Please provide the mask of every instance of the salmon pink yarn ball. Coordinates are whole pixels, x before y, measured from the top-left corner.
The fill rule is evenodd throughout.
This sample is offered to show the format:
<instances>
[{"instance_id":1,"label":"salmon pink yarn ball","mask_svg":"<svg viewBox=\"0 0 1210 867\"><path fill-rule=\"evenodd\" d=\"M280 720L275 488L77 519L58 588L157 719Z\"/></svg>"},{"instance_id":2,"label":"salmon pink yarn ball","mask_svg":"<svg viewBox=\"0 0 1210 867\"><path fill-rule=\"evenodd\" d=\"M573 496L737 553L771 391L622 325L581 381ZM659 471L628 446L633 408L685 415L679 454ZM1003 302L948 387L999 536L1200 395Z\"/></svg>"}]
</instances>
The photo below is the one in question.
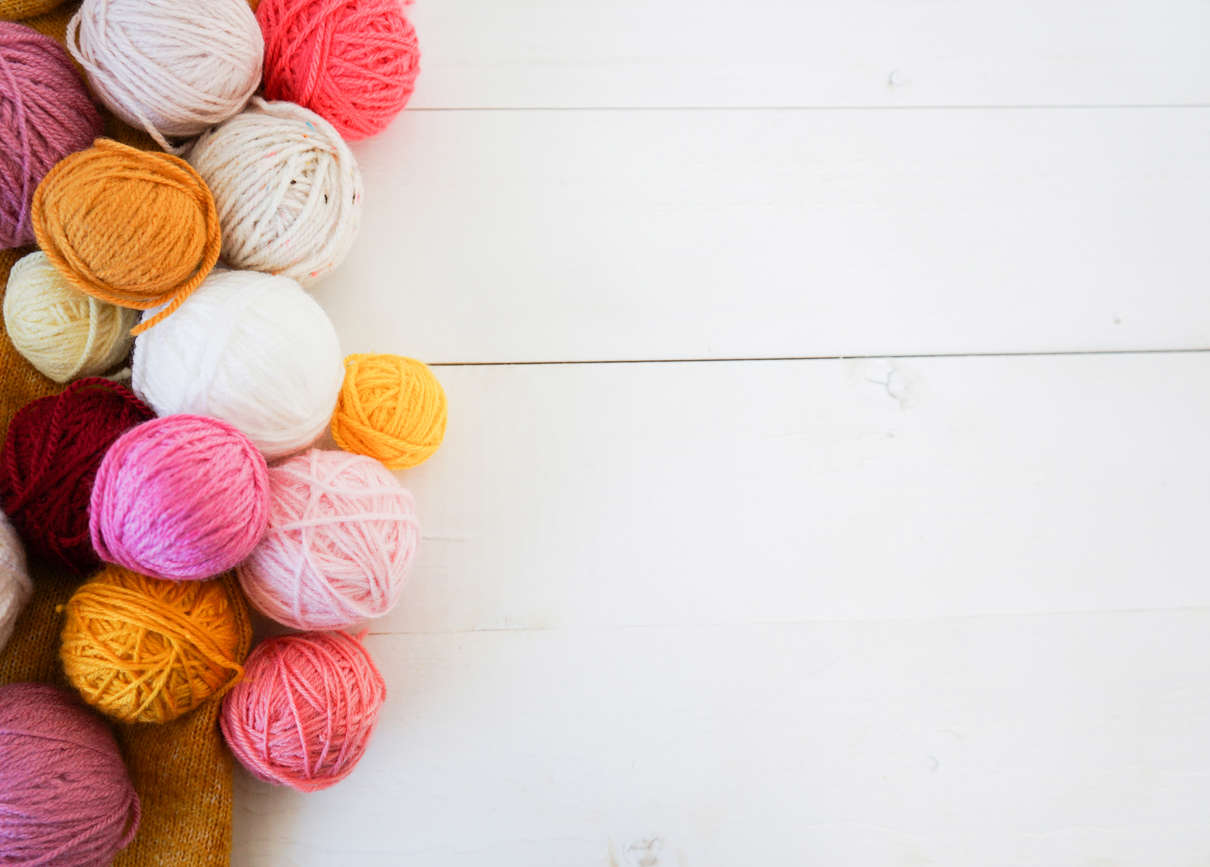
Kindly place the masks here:
<instances>
[{"instance_id":1,"label":"salmon pink yarn ball","mask_svg":"<svg viewBox=\"0 0 1210 867\"><path fill-rule=\"evenodd\" d=\"M385 697L385 683L361 642L341 632L314 632L270 638L254 649L244 665L244 677L224 699L220 720L227 745L245 768L259 779L309 792L329 787L349 775L365 751Z\"/></svg>"},{"instance_id":2,"label":"salmon pink yarn ball","mask_svg":"<svg viewBox=\"0 0 1210 867\"><path fill-rule=\"evenodd\" d=\"M402 0L261 0L256 13L265 41L264 92L267 99L295 102L323 116L348 140L362 139L382 131L403 108L412 93L419 68L419 48L414 28L405 16Z\"/></svg>"},{"instance_id":3,"label":"salmon pink yarn ball","mask_svg":"<svg viewBox=\"0 0 1210 867\"><path fill-rule=\"evenodd\" d=\"M237 565L253 550L267 526L269 507L268 475L264 458L246 436L227 423L212 418L176 414L146 422L126 432L110 447L98 470L91 497L90 529L93 545L101 559L151 577L175 580L197 580L215 576Z\"/></svg>"},{"instance_id":4,"label":"salmon pink yarn ball","mask_svg":"<svg viewBox=\"0 0 1210 867\"><path fill-rule=\"evenodd\" d=\"M258 546L238 570L240 582L253 606L278 622L299 629L340 629L387 613L397 603L420 537L413 497L381 463L365 456L314 449L269 469L272 504L268 530Z\"/></svg>"}]
</instances>

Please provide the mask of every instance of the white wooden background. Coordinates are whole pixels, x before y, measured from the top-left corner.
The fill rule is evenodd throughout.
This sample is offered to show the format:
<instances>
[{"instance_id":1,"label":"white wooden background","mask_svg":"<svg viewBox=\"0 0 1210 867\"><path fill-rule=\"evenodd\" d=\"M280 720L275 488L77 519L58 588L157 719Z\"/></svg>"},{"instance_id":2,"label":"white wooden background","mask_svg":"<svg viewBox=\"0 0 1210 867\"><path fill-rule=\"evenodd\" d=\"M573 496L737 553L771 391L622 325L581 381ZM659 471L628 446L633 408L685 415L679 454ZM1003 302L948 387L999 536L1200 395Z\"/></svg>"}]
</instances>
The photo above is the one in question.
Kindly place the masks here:
<instances>
[{"instance_id":1,"label":"white wooden background","mask_svg":"<svg viewBox=\"0 0 1210 867\"><path fill-rule=\"evenodd\" d=\"M349 351L399 351L435 362L450 397L450 434L434 460L402 476L421 503L425 541L403 603L368 638L391 692L377 738L356 774L330 791L305 796L238 777L235 867L339 865L470 867L737 867L743 865L1190 867L1210 861L1210 96L1210 3L1205 0L754 0L742 4L680 0L421 0L412 9L426 57L413 107L383 136L356 148L368 181L366 225L352 260L318 290Z\"/></svg>"}]
</instances>

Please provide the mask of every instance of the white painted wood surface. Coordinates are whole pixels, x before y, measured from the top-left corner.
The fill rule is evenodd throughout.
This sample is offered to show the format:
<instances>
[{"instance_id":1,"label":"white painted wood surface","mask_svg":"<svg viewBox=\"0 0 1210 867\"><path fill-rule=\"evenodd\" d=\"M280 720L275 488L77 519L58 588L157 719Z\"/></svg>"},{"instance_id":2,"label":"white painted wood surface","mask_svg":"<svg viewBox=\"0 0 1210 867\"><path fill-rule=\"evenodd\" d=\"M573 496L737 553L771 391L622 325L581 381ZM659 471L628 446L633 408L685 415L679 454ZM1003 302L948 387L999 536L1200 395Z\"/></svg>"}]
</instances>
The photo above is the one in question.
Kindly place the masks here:
<instances>
[{"instance_id":1,"label":"white painted wood surface","mask_svg":"<svg viewBox=\"0 0 1210 867\"><path fill-rule=\"evenodd\" d=\"M413 9L427 58L415 110L358 150L368 181L366 225L352 260L318 290L349 351L402 351L436 362L452 404L447 444L430 463L401 475L420 502L426 540L402 605L368 637L391 689L381 729L359 771L331 791L304 796L238 777L234 865L729 867L736 865L1000 865L1188 867L1210 861L1210 579L1204 542L1210 492L1210 308L1210 2L907 2L688 4L680 0L493 3L421 0Z\"/></svg>"}]
</instances>

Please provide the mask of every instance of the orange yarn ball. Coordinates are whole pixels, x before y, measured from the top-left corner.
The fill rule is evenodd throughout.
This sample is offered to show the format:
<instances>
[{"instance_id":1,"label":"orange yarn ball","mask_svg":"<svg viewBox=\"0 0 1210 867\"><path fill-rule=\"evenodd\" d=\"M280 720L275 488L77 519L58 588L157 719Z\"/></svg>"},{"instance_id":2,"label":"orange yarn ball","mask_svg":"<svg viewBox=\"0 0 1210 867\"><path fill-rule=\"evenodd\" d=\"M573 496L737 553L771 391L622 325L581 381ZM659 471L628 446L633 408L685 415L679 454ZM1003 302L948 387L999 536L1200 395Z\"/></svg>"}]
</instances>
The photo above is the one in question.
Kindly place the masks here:
<instances>
[{"instance_id":1,"label":"orange yarn ball","mask_svg":"<svg viewBox=\"0 0 1210 867\"><path fill-rule=\"evenodd\" d=\"M60 655L66 677L88 703L109 716L125 722L167 723L211 698L222 695L239 680L252 637L248 610L231 574L210 581L180 582L153 579L111 564L81 586L67 603Z\"/></svg>"},{"instance_id":2,"label":"orange yarn ball","mask_svg":"<svg viewBox=\"0 0 1210 867\"><path fill-rule=\"evenodd\" d=\"M395 355L353 354L345 359L345 376L331 424L333 438L340 447L348 451L376 458L391 469L409 468L420 464L436 451L444 436L447 418L447 402L444 390L430 369L420 361Z\"/></svg>"},{"instance_id":3,"label":"orange yarn ball","mask_svg":"<svg viewBox=\"0 0 1210 867\"><path fill-rule=\"evenodd\" d=\"M201 176L183 160L168 154L142 151L108 139L98 139L92 147L64 158L45 176L34 193L31 215L37 242L51 262L71 283L85 293L116 305L143 310L166 304L165 309L133 329L137 335L177 309L214 267L220 251L221 235L215 203Z\"/></svg>"}]
</instances>

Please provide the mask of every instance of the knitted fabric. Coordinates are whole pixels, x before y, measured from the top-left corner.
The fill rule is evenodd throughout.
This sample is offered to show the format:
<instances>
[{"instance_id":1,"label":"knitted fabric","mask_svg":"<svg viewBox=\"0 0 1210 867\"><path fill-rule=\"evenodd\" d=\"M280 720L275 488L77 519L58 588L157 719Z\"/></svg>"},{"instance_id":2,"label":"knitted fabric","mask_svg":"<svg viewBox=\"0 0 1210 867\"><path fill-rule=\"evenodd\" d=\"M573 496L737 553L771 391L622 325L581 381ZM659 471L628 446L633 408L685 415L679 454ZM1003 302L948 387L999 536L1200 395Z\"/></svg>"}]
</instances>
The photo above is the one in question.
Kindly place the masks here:
<instances>
[{"instance_id":1,"label":"knitted fabric","mask_svg":"<svg viewBox=\"0 0 1210 867\"><path fill-rule=\"evenodd\" d=\"M119 725L114 729L143 807L142 826L134 841L115 861L116 867L226 867L231 859L232 762L221 741L217 720L220 704L212 702L170 723L159 725ZM51 569L38 558L31 558L30 570L35 586L34 596L19 621L9 645L0 654L0 682L40 681L64 684L58 657L63 616L55 607L67 603L76 582L65 569ZM60 388L40 374L14 350L6 334L0 333L0 437L5 436L11 416L28 401L57 392ZM52 13L26 23L61 40L76 3L70 3ZM120 141L147 148L153 147L150 139L106 117L107 134ZM0 251L0 291L7 282L8 270L26 250Z\"/></svg>"},{"instance_id":2,"label":"knitted fabric","mask_svg":"<svg viewBox=\"0 0 1210 867\"><path fill-rule=\"evenodd\" d=\"M20 20L37 16L50 11L60 4L64 0L0 0L0 20Z\"/></svg>"}]
</instances>

